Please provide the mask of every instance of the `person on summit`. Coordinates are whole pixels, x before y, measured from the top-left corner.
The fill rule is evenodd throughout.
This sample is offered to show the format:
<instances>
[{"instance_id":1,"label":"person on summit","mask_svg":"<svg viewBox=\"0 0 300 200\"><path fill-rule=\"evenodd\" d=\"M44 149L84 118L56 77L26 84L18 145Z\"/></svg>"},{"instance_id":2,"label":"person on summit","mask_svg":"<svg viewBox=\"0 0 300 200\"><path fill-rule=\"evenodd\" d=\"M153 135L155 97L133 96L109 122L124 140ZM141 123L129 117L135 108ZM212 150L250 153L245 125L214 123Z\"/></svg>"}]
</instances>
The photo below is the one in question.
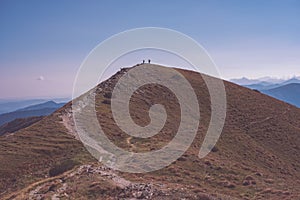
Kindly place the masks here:
<instances>
[{"instance_id":1,"label":"person on summit","mask_svg":"<svg viewBox=\"0 0 300 200\"><path fill-rule=\"evenodd\" d=\"M145 60L143 60L142 64L146 63L145 62Z\"/></svg>"},{"instance_id":2,"label":"person on summit","mask_svg":"<svg viewBox=\"0 0 300 200\"><path fill-rule=\"evenodd\" d=\"M151 61L149 58L148 61L149 65Z\"/></svg>"}]
</instances>

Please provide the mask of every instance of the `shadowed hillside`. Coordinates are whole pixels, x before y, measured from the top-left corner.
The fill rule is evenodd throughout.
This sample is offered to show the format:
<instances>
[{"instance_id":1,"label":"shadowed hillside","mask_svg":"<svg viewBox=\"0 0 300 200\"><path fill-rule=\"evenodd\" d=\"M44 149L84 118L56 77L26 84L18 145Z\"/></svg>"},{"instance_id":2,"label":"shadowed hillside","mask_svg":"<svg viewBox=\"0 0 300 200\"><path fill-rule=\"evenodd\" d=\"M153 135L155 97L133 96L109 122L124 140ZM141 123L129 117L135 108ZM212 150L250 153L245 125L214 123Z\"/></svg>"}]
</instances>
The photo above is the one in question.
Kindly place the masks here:
<instances>
[{"instance_id":1,"label":"shadowed hillside","mask_svg":"<svg viewBox=\"0 0 300 200\"><path fill-rule=\"evenodd\" d=\"M201 117L197 135L193 143L185 154L169 166L160 170L143 174L136 174L119 172L103 166L89 155L78 139L72 118L71 102L51 115L25 129L20 130L13 135L0 136L0 192L3 199L52 198L89 199L128 199L132 198L153 199L299 199L300 161L299 157L300 149L300 109L255 91L228 82L224 82L227 94L227 115L224 129L220 138L213 150L208 156L202 159L198 159L198 153L207 130L211 115L211 111L209 93L201 75L195 72L177 69L192 85L198 98ZM110 140L120 147L135 152L144 152L159 149L168 143L175 136L180 120L180 112L178 101L168 88L154 84L149 84L140 88L133 95L130 101L130 114L135 123L144 126L148 124L150 119L148 113L149 108L154 104L160 104L165 105L168 116L164 127L158 134L148 139L135 138L126 134L115 124L110 107L112 90L118 79L130 69L123 69L106 81L99 84L94 90L80 97L75 101L83 101L95 94L97 116L100 124ZM49 177L49 171L56 172L54 176Z\"/></svg>"},{"instance_id":2,"label":"shadowed hillside","mask_svg":"<svg viewBox=\"0 0 300 200\"><path fill-rule=\"evenodd\" d=\"M39 121L44 117L41 116L39 117L33 117L23 118L19 118L7 123L0 126L0 135L2 135L8 133L12 133L24 128L25 128Z\"/></svg>"},{"instance_id":3,"label":"shadowed hillside","mask_svg":"<svg viewBox=\"0 0 300 200\"><path fill-rule=\"evenodd\" d=\"M285 85L275 88L267 90L264 90L262 91L263 93L278 99L299 107L300 107L300 83L291 83L286 85Z\"/></svg>"}]
</instances>

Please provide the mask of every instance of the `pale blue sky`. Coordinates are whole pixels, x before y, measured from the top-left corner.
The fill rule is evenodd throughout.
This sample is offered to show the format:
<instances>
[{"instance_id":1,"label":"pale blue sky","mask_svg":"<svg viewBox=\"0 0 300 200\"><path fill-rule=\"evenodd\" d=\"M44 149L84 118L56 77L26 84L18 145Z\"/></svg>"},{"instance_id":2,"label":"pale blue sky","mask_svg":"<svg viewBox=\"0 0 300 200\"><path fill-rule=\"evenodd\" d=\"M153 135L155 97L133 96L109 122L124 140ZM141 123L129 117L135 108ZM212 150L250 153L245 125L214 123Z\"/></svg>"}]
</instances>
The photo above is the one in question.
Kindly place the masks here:
<instances>
[{"instance_id":1,"label":"pale blue sky","mask_svg":"<svg viewBox=\"0 0 300 200\"><path fill-rule=\"evenodd\" d=\"M294 0L284 0L280 1L270 0L263 1L259 0L251 1L244 0L236 1L208 1L190 0L185 1L171 0L163 1L159 0L145 1L138 0L116 1L111 0L103 1L80 1L62 0L34 1L0 0L0 7L0 98L25 97L54 97L71 96L73 82L77 71L81 63L90 51L99 43L112 35L132 28L153 26L173 29L189 35L202 45L209 53L217 65L222 77L226 79L245 76L252 78L266 76L287 77L300 74L300 1Z\"/></svg>"}]
</instances>

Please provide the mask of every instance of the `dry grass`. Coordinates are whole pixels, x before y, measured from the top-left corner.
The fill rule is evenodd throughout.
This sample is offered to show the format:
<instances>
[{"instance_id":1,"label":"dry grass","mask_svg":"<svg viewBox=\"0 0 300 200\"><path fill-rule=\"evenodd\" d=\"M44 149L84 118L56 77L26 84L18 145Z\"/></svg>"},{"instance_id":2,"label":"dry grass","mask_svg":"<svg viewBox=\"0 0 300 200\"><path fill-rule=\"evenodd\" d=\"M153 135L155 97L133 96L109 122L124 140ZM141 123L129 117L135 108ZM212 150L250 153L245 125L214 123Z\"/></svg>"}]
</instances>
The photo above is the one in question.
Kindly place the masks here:
<instances>
[{"instance_id":1,"label":"dry grass","mask_svg":"<svg viewBox=\"0 0 300 200\"><path fill-rule=\"evenodd\" d=\"M175 190L181 188L190 193L198 193L218 194L226 199L226 196L235 197L239 199L297 199L300 195L299 183L300 177L300 142L299 133L300 109L251 90L226 82L228 108L225 126L220 139L215 148L206 158L200 160L197 156L208 126L211 114L209 95L205 83L199 74L184 70L178 70L188 79L196 92L199 102L199 108L201 112L201 120L196 138L186 153L179 159L166 168L154 172L143 174L137 174L119 173L128 180L143 182L150 182L164 184ZM66 159L73 159L82 163L93 160L79 142L73 139L59 121L58 114L71 105L69 104L57 112L34 125L18 132L14 136L0 137L0 162L1 166L0 173L1 177L0 191L9 193L26 186L35 181L42 180L54 164ZM130 103L132 119L139 125L145 125L149 123L148 110L152 104L159 103L166 106L168 115L167 122L161 132L150 139L131 138L115 125L110 108L110 94L115 82L121 76L123 72L113 77L110 82L103 83L98 86L105 90L96 94L98 120L110 140L120 147L135 152L143 152L158 149L165 145L172 139L178 128L180 114L177 100L168 89L155 85L147 85L139 89L144 95L139 92L135 93ZM89 179L82 179L82 184L89 184ZM100 188L109 189L100 183ZM94 190L95 196L89 198L95 198L98 194ZM250 184L243 184L246 179ZM252 177L253 180L249 180L245 177ZM73 198L78 197L75 191ZM166 95L170 98L165 98L162 94ZM273 181L268 181L271 177ZM79 194L83 195L84 191Z\"/></svg>"}]
</instances>

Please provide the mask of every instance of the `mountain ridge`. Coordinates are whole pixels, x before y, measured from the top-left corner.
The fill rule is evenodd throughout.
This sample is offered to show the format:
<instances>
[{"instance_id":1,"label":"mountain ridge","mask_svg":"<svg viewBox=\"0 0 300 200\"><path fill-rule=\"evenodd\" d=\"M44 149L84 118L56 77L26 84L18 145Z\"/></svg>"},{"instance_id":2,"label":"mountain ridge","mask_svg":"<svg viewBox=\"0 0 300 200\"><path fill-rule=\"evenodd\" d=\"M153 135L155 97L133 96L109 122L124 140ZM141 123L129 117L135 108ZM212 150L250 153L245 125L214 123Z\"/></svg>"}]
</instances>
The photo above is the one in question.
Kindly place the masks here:
<instances>
[{"instance_id":1,"label":"mountain ridge","mask_svg":"<svg viewBox=\"0 0 300 200\"><path fill-rule=\"evenodd\" d=\"M197 95L201 112L200 124L196 138L186 153L166 168L145 174L135 174L118 172L111 169L106 169L118 175L105 176L108 172L88 154L80 141L76 140L76 131L72 115L72 101L52 114L24 130L20 130L11 136L0 137L0 144L5 148L0 149L0 163L2 167L0 171L0 193L7 191L4 199L16 198L51 197L58 195L65 197L61 190L65 192L70 198L100 198L104 199L123 198L136 198L144 193L148 195L147 190L152 191L151 199L178 199L182 198L195 199L227 199L297 199L300 195L300 191L298 187L300 175L299 170L300 165L299 160L300 147L299 131L300 109L265 95L229 82L224 81L227 94L227 115L225 124L222 134L213 151L203 159L198 159L198 153L208 126L211 114L209 93L201 75L195 72L180 69L176 69L190 82ZM145 140L130 137L117 127L113 119L110 109L110 95L117 80L125 74L129 69L124 69L106 81L99 84L94 91L98 121L109 137L119 147L135 152L157 149L169 142L174 135L179 120L176 99L167 99L161 98L161 94L170 94L164 87L150 86L145 86L138 92L133 95L130 108L133 120L140 125L146 124L150 120L147 116L149 106L155 103L160 103L167 106L168 118L164 128L160 133L149 140ZM23 192L20 188L45 179L49 170L68 159L75 160L79 162L74 169L75 173L71 177L72 170L53 178L50 182L34 186ZM130 182L128 186L120 184L109 177L120 177ZM89 94L84 94L74 102L90 97Z\"/></svg>"}]
</instances>

